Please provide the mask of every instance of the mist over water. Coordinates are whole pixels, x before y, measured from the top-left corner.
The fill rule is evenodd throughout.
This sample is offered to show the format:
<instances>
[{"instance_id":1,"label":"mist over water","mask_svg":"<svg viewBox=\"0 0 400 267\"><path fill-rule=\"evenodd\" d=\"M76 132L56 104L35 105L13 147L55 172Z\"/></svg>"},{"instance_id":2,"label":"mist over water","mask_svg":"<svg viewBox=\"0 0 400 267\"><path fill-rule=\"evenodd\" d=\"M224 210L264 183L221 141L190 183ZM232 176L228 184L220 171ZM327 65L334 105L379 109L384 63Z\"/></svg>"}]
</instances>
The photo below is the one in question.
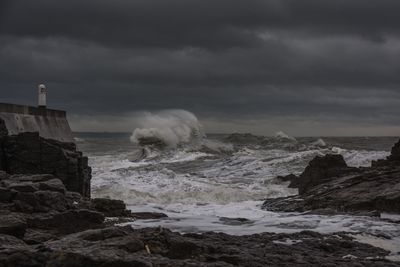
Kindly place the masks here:
<instances>
[{"instance_id":1,"label":"mist over water","mask_svg":"<svg viewBox=\"0 0 400 267\"><path fill-rule=\"evenodd\" d=\"M368 233L368 239L383 232L400 242L400 226L374 218L347 216L328 216L276 213L263 211L260 207L264 198L279 197L297 194L297 189L288 189L288 183L275 178L279 175L300 174L314 156L331 153L343 155L349 166L370 166L372 160L386 158L396 138L369 138L365 137L343 138L294 138L286 133L280 132L271 137L237 134L231 135L223 134L205 135L199 122L193 113L181 110L169 110L155 113L148 113L143 117L139 127L131 133L121 134L77 134L78 146L88 155L93 169L92 190L94 197L110 197L124 200L132 210L162 212L168 215L167 219L133 222L134 227L162 226L183 232L219 231L240 235L269 231L276 232L292 232L306 230L311 230L324 233L342 231L361 233L361 239ZM243 225L228 224L225 218L246 218L248 222ZM167 145L163 147L152 146L153 141L162 141ZM141 138L149 138L146 143L141 143Z\"/></svg>"}]
</instances>

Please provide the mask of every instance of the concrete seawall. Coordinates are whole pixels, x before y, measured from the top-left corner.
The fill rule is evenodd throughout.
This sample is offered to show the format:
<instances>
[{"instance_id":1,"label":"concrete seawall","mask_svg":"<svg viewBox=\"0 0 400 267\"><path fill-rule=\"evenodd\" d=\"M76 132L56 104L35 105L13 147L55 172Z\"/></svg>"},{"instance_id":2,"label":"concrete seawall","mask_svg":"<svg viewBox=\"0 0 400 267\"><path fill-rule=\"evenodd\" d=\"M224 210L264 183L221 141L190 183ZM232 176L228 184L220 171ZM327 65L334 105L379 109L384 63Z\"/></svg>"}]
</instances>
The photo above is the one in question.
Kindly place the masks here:
<instances>
[{"instance_id":1,"label":"concrete seawall","mask_svg":"<svg viewBox=\"0 0 400 267\"><path fill-rule=\"evenodd\" d=\"M13 135L26 132L39 132L39 135L45 138L65 142L74 142L72 132L67 119L65 111L56 110L41 108L20 105L0 103L0 119L3 120L9 135Z\"/></svg>"}]
</instances>

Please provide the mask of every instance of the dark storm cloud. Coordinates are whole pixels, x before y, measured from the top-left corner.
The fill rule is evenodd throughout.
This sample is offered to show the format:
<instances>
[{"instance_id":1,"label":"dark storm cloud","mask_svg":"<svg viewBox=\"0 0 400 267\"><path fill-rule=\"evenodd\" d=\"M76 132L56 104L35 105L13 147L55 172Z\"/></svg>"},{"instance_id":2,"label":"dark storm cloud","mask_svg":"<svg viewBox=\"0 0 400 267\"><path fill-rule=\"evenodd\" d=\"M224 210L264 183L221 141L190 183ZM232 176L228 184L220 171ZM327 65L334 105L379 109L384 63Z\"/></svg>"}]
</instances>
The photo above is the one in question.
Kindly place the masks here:
<instances>
[{"instance_id":1,"label":"dark storm cloud","mask_svg":"<svg viewBox=\"0 0 400 267\"><path fill-rule=\"evenodd\" d=\"M400 2L396 0L341 0L331 1L309 0L248 0L244 1L234 0L137 0L133 1L119 0L110 1L106 0L86 1L77 0L63 1L39 0L32 1L18 0L2 0L2 15L0 29L1 33L18 36L52 37L57 36L125 46L152 46L169 47L196 46L211 48L220 48L236 46L257 45L260 40L254 33L266 30L295 31L312 34L355 34L377 40L383 40L386 34L399 34L400 17L398 15L400 8Z\"/></svg>"},{"instance_id":2,"label":"dark storm cloud","mask_svg":"<svg viewBox=\"0 0 400 267\"><path fill-rule=\"evenodd\" d=\"M310 0L242 0L145 0L125 1L121 0L61 1L39 0L32 1L14 0L0 0L0 79L1 101L29 103L35 94L33 87L40 82L46 82L51 89L49 96L54 106L67 109L74 114L105 115L127 113L137 110L153 110L163 108L185 108L193 111L205 119L237 120L264 119L269 115L272 119L293 117L310 121L328 120L335 122L399 125L400 112L400 15L400 0L344 0L332 1Z\"/></svg>"}]
</instances>

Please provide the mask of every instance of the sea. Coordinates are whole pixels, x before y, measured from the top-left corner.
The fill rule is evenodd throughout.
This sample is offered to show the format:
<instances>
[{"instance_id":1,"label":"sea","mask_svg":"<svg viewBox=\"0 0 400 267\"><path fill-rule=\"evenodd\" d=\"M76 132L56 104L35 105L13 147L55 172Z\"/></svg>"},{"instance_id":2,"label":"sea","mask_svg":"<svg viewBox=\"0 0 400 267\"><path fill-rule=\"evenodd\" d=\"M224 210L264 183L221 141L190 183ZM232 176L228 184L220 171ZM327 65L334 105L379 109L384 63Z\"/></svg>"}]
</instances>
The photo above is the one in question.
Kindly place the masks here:
<instances>
[{"instance_id":1,"label":"sea","mask_svg":"<svg viewBox=\"0 0 400 267\"><path fill-rule=\"evenodd\" d=\"M284 182L276 177L291 174L300 174L314 157L330 153L342 155L349 166L360 167L367 167L371 165L371 161L387 157L393 144L399 140L393 137L292 137L280 131L272 136L256 136L249 134L206 134L196 135L195 141L183 134L184 138L165 138L170 135L156 134L162 130L152 127L136 129L134 133L75 133L75 140L79 148L89 159L92 170L92 197L122 199L133 212L157 212L167 214L168 218L135 221L127 223L136 228L151 227L162 227L183 233L221 232L233 235L249 235L263 232L290 233L307 230L329 234L339 232L347 232L359 241L381 247L391 251L390 259L400 261L400 216L393 214L382 214L381 218L346 215L314 215L306 213L291 213L273 212L262 210L261 206L265 198L281 197L297 194L297 189L288 188L289 182ZM162 147L144 147L137 141L142 137L149 134L172 144ZM180 136L191 127L184 127L172 132Z\"/></svg>"}]
</instances>

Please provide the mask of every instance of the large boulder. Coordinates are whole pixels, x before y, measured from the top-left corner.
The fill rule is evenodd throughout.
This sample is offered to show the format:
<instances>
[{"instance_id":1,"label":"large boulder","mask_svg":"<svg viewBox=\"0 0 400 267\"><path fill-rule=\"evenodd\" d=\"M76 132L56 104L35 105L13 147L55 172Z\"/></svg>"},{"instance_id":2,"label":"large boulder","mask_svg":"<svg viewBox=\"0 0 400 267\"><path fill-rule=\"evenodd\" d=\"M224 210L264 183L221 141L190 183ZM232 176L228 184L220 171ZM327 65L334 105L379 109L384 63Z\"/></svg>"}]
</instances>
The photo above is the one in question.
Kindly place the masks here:
<instances>
[{"instance_id":1,"label":"large boulder","mask_svg":"<svg viewBox=\"0 0 400 267\"><path fill-rule=\"evenodd\" d=\"M123 201L119 200L110 199L102 198L96 198L91 200L91 206L93 209L102 213L107 217L127 217L131 216L131 212L130 211L126 209L126 205Z\"/></svg>"},{"instance_id":2,"label":"large boulder","mask_svg":"<svg viewBox=\"0 0 400 267\"><path fill-rule=\"evenodd\" d=\"M400 139L393 147L391 151L391 154L388 159L392 161L399 161L400 163Z\"/></svg>"},{"instance_id":3,"label":"large boulder","mask_svg":"<svg viewBox=\"0 0 400 267\"><path fill-rule=\"evenodd\" d=\"M308 165L305 170L300 176L297 180L292 180L292 188L295 183L299 190L299 194L303 194L313 187L322 184L331 180L335 178L351 172L357 169L348 167L345 161L341 155L329 154L322 157L319 156L313 159Z\"/></svg>"},{"instance_id":4,"label":"large boulder","mask_svg":"<svg viewBox=\"0 0 400 267\"><path fill-rule=\"evenodd\" d=\"M88 158L83 156L81 152L77 151L75 143L65 143L53 140L45 139L39 136L39 133L22 133L17 135L3 137L0 151L2 151L1 160L1 168L9 174L51 174L60 179L69 191L77 192L86 197L90 197L90 191L91 169L88 165Z\"/></svg>"},{"instance_id":5,"label":"large boulder","mask_svg":"<svg viewBox=\"0 0 400 267\"><path fill-rule=\"evenodd\" d=\"M7 214L0 214L0 234L5 234L18 237L23 237L25 233L27 227L27 223L25 219L22 215L15 213L11 213Z\"/></svg>"}]
</instances>

